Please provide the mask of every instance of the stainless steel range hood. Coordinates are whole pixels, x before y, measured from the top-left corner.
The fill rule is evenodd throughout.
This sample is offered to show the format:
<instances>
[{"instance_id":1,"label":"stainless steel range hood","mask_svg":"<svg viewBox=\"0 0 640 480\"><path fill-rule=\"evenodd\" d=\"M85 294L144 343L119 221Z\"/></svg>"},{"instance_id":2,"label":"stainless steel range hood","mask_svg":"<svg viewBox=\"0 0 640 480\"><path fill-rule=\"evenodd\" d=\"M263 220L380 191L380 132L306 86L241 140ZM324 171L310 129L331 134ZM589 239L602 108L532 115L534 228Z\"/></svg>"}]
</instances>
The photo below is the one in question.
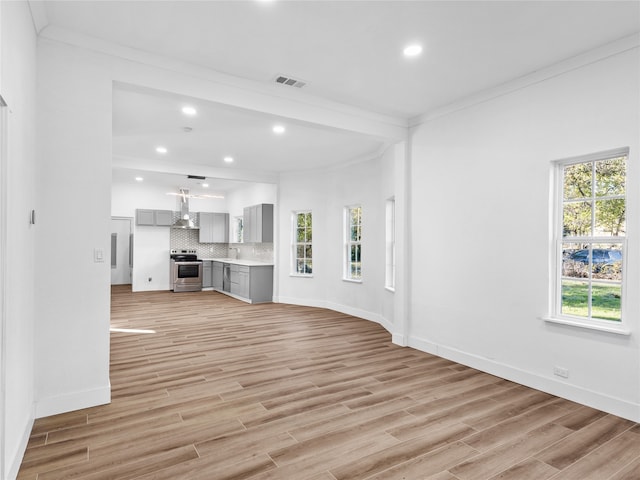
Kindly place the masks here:
<instances>
[{"instance_id":1,"label":"stainless steel range hood","mask_svg":"<svg viewBox=\"0 0 640 480\"><path fill-rule=\"evenodd\" d=\"M180 213L180 217L178 221L173 224L171 228L190 229L197 229L193 221L190 217L189 208L189 189L179 189L178 202L178 210Z\"/></svg>"}]
</instances>

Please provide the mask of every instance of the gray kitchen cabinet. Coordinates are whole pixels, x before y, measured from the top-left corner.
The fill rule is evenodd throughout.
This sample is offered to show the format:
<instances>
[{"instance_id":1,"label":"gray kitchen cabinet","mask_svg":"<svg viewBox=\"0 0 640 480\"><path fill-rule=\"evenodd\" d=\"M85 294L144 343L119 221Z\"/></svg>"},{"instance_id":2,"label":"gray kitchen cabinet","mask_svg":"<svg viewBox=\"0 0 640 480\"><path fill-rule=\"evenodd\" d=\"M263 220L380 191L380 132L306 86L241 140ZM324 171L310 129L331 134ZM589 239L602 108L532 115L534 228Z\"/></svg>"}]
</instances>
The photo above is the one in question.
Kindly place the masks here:
<instances>
[{"instance_id":1,"label":"gray kitchen cabinet","mask_svg":"<svg viewBox=\"0 0 640 480\"><path fill-rule=\"evenodd\" d=\"M212 275L213 271L212 261L203 261L203 285L202 283L203 288L209 288L213 287L213 279Z\"/></svg>"},{"instance_id":2,"label":"gray kitchen cabinet","mask_svg":"<svg viewBox=\"0 0 640 480\"><path fill-rule=\"evenodd\" d=\"M223 288L223 262L212 261L212 288L222 290Z\"/></svg>"},{"instance_id":3,"label":"gray kitchen cabinet","mask_svg":"<svg viewBox=\"0 0 640 480\"><path fill-rule=\"evenodd\" d=\"M239 265L235 264L230 264L230 293L236 295L240 295L239 276Z\"/></svg>"},{"instance_id":4,"label":"gray kitchen cabinet","mask_svg":"<svg viewBox=\"0 0 640 480\"><path fill-rule=\"evenodd\" d=\"M173 211L169 210L154 210L155 218L155 226L169 226L173 225Z\"/></svg>"},{"instance_id":5,"label":"gray kitchen cabinet","mask_svg":"<svg viewBox=\"0 0 640 480\"><path fill-rule=\"evenodd\" d=\"M154 210L142 209L136 209L136 225L149 226L155 226L155 219Z\"/></svg>"},{"instance_id":6,"label":"gray kitchen cabinet","mask_svg":"<svg viewBox=\"0 0 640 480\"><path fill-rule=\"evenodd\" d=\"M143 226L171 226L173 223L173 211L169 210L138 209L136 211L136 225Z\"/></svg>"},{"instance_id":7,"label":"gray kitchen cabinet","mask_svg":"<svg viewBox=\"0 0 640 480\"><path fill-rule=\"evenodd\" d=\"M243 211L243 242L248 243L273 243L273 204L260 204L252 206L245 207Z\"/></svg>"},{"instance_id":8,"label":"gray kitchen cabinet","mask_svg":"<svg viewBox=\"0 0 640 480\"><path fill-rule=\"evenodd\" d=\"M271 302L273 295L273 266L247 266L232 264L230 266L230 293L250 303Z\"/></svg>"},{"instance_id":9,"label":"gray kitchen cabinet","mask_svg":"<svg viewBox=\"0 0 640 480\"><path fill-rule=\"evenodd\" d=\"M271 302L273 298L273 266L251 266L248 281L249 279L249 293L248 297L252 303Z\"/></svg>"},{"instance_id":10,"label":"gray kitchen cabinet","mask_svg":"<svg viewBox=\"0 0 640 480\"><path fill-rule=\"evenodd\" d=\"M229 217L228 213L199 212L199 243L229 243Z\"/></svg>"}]
</instances>

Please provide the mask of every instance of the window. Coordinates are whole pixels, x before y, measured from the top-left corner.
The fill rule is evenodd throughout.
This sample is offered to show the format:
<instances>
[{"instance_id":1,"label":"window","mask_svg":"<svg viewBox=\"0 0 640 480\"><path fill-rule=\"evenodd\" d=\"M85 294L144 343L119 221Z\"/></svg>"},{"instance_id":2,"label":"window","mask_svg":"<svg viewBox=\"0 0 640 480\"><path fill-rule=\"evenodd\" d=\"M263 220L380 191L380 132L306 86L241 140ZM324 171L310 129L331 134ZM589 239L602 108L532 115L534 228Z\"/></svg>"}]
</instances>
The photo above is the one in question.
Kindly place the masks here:
<instances>
[{"instance_id":1,"label":"window","mask_svg":"<svg viewBox=\"0 0 640 480\"><path fill-rule=\"evenodd\" d=\"M390 290L395 290L395 198L391 198L386 201L386 205L385 246L385 287Z\"/></svg>"},{"instance_id":2,"label":"window","mask_svg":"<svg viewBox=\"0 0 640 480\"><path fill-rule=\"evenodd\" d=\"M361 281L362 277L361 264L362 215L362 209L359 205L345 208L345 267L344 278L347 280Z\"/></svg>"},{"instance_id":3,"label":"window","mask_svg":"<svg viewBox=\"0 0 640 480\"><path fill-rule=\"evenodd\" d=\"M312 214L309 210L302 212L294 212L292 217L293 221L292 260L292 268L293 274L298 275L308 276L313 273L312 246Z\"/></svg>"},{"instance_id":4,"label":"window","mask_svg":"<svg viewBox=\"0 0 640 480\"><path fill-rule=\"evenodd\" d=\"M233 239L233 243L243 243L243 216L238 216L234 218L233 231L232 235Z\"/></svg>"},{"instance_id":5,"label":"window","mask_svg":"<svg viewBox=\"0 0 640 480\"><path fill-rule=\"evenodd\" d=\"M624 267L626 224L626 162L628 151L624 149L556 163L557 183L557 216L555 228L556 271L554 316L598 323L622 322L624 307Z\"/></svg>"}]
</instances>

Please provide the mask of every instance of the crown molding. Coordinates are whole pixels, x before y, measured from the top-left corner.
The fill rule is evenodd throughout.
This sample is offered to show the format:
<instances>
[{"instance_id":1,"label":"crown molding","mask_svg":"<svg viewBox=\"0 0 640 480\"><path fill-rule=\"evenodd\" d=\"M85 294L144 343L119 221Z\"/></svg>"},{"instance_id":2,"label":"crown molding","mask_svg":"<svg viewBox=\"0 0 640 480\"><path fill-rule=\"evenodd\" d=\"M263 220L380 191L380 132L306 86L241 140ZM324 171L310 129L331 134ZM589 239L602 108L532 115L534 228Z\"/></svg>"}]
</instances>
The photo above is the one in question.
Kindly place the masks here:
<instances>
[{"instance_id":1,"label":"crown molding","mask_svg":"<svg viewBox=\"0 0 640 480\"><path fill-rule=\"evenodd\" d=\"M415 127L433 120L473 106L517 91L566 73L633 49L640 47L640 32L618 40L551 65L526 75L466 97L452 103L430 111L409 120L409 128Z\"/></svg>"},{"instance_id":2,"label":"crown molding","mask_svg":"<svg viewBox=\"0 0 640 480\"><path fill-rule=\"evenodd\" d=\"M43 29L49 24L48 16L47 16L45 7L43 1L38 1L28 0L28 4L30 9L31 15L35 30L36 34L40 34Z\"/></svg>"}]
</instances>

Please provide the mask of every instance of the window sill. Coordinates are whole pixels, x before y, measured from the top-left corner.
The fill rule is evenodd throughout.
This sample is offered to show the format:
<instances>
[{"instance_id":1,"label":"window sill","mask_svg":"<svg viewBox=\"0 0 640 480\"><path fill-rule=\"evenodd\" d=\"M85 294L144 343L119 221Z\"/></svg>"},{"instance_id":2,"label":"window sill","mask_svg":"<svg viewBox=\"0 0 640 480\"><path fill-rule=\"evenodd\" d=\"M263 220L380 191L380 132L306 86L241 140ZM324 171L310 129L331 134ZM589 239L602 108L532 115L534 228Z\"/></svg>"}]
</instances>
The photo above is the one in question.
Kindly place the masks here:
<instances>
[{"instance_id":1,"label":"window sill","mask_svg":"<svg viewBox=\"0 0 640 480\"><path fill-rule=\"evenodd\" d=\"M345 282L351 283L362 284L362 280L354 279L343 278L342 280Z\"/></svg>"},{"instance_id":2,"label":"window sill","mask_svg":"<svg viewBox=\"0 0 640 480\"><path fill-rule=\"evenodd\" d=\"M289 275L290 277L303 278L313 278L313 274L304 274L290 273Z\"/></svg>"},{"instance_id":3,"label":"window sill","mask_svg":"<svg viewBox=\"0 0 640 480\"><path fill-rule=\"evenodd\" d=\"M609 325L583 320L566 318L546 317L542 317L541 319L548 323L552 323L570 326L580 328L594 330L626 336L631 336L631 330L620 325Z\"/></svg>"}]
</instances>

